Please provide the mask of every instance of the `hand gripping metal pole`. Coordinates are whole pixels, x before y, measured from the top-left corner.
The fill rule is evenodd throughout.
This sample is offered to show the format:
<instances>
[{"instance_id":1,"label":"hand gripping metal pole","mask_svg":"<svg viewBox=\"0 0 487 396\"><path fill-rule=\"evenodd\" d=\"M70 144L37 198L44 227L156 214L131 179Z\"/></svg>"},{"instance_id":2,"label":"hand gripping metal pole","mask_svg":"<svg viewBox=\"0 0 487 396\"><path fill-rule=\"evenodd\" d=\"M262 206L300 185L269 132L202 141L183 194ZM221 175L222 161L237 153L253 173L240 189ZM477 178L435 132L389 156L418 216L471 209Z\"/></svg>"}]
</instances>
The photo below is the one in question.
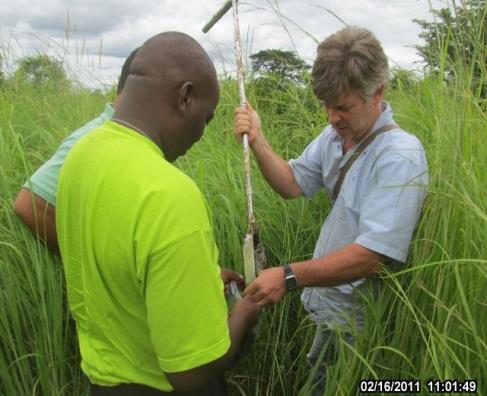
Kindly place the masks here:
<instances>
[{"instance_id":1,"label":"hand gripping metal pole","mask_svg":"<svg viewBox=\"0 0 487 396\"><path fill-rule=\"evenodd\" d=\"M256 266L254 238L256 234L255 224L255 217L253 209L253 199L251 177L251 168L248 137L248 133L244 133L242 138L243 148L244 167L245 179L245 187L247 200L248 220L248 231L245 237L243 247L244 273L245 279L247 284L251 282L255 278L257 270ZM238 10L238 4L237 0L232 0L235 50L237 67L237 77L240 101L240 106L246 106L245 83L245 70L243 60L240 37Z\"/></svg>"},{"instance_id":2,"label":"hand gripping metal pole","mask_svg":"<svg viewBox=\"0 0 487 396\"><path fill-rule=\"evenodd\" d=\"M256 222L253 207L253 196L251 178L251 167L248 134L244 132L242 141L243 143L244 168L245 178L245 187L247 200L248 220L248 231L245 237L243 247L244 274L247 285L253 280L258 272L265 266L265 252L263 248L260 244ZM234 38L237 69L237 77L240 101L240 106L245 106L247 102L245 92L245 70L242 53L240 35L238 9L238 0L228 0L211 20L202 30L206 33L232 6L233 10Z\"/></svg>"}]
</instances>

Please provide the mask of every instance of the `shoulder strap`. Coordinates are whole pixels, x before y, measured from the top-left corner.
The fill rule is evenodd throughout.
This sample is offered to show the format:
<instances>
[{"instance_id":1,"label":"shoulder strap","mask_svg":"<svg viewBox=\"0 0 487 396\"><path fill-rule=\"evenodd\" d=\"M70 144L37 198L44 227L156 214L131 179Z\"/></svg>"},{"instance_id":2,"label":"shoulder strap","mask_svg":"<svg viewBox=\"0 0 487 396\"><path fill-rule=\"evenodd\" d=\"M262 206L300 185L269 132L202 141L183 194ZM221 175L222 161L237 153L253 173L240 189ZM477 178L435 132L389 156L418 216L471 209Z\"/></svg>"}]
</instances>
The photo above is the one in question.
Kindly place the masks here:
<instances>
[{"instance_id":1,"label":"shoulder strap","mask_svg":"<svg viewBox=\"0 0 487 396\"><path fill-rule=\"evenodd\" d=\"M369 135L362 141L343 167L338 178L333 190L333 200L336 200L340 191L342 184L347 173L355 161L370 143L380 134L399 127L395 124L388 124L380 128Z\"/></svg>"}]
</instances>

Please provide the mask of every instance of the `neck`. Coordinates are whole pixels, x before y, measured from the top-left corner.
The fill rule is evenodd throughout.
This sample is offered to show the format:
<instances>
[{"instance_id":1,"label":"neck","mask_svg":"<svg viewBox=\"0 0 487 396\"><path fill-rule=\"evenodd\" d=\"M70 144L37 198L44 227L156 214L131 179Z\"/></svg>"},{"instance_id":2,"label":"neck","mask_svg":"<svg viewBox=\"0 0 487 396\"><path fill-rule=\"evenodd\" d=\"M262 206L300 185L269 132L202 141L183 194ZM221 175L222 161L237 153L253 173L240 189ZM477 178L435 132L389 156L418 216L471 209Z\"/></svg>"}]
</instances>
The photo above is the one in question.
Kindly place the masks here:
<instances>
[{"instance_id":1,"label":"neck","mask_svg":"<svg viewBox=\"0 0 487 396\"><path fill-rule=\"evenodd\" d=\"M130 84L126 86L117 104L117 107L113 118L130 124L132 129L146 136L154 142L160 149L166 159L171 158L164 141L166 136L174 127L172 122L173 114L170 101L167 94L161 95L161 85L149 83L142 78L138 78L137 84Z\"/></svg>"},{"instance_id":2,"label":"neck","mask_svg":"<svg viewBox=\"0 0 487 396\"><path fill-rule=\"evenodd\" d=\"M344 156L356 143L353 141L349 139L345 139L343 144L342 147L342 152Z\"/></svg>"},{"instance_id":3,"label":"neck","mask_svg":"<svg viewBox=\"0 0 487 396\"><path fill-rule=\"evenodd\" d=\"M116 112L112 120L113 121L118 123L142 135L151 140L162 150L162 147L159 136L150 126L143 123L134 118L119 116Z\"/></svg>"},{"instance_id":4,"label":"neck","mask_svg":"<svg viewBox=\"0 0 487 396\"><path fill-rule=\"evenodd\" d=\"M385 108L382 102L380 102L372 109L371 114L361 134L354 136L352 136L344 142L344 150L347 145L349 146L347 150L352 147L359 142L366 136L370 133L373 127Z\"/></svg>"}]
</instances>

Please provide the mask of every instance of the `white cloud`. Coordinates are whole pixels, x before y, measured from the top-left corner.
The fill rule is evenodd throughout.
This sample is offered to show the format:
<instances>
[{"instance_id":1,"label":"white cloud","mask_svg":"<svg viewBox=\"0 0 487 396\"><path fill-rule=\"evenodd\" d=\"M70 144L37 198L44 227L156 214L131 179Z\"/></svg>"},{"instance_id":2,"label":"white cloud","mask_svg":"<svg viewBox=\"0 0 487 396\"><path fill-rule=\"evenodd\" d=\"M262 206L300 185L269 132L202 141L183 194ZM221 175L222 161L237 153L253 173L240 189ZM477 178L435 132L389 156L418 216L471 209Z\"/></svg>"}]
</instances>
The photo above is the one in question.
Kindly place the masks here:
<instances>
[{"instance_id":1,"label":"white cloud","mask_svg":"<svg viewBox=\"0 0 487 396\"><path fill-rule=\"evenodd\" d=\"M93 79L91 85L97 85L102 81L109 83L115 82L124 59L133 48L142 44L149 37L162 31L177 30L191 35L203 45L221 71L232 72L234 68L232 15L229 11L206 36L201 30L204 25L223 4L224 0L147 0L143 2L132 0L120 1L68 0L4 0L0 6L0 44L2 51L14 57L39 52L53 54L63 59L74 74ZM403 67L414 68L418 57L412 46L419 43L419 27L411 21L415 18L429 19L429 0L350 0L338 2L329 0L255 0L251 2L242 2L240 6L240 21L245 51L253 53L266 48L294 49L310 64L315 56L316 44L312 37L320 41L343 26L340 17L347 23L366 27L374 32L382 43L387 54L392 61ZM435 0L433 6L445 6L439 1Z\"/></svg>"}]
</instances>

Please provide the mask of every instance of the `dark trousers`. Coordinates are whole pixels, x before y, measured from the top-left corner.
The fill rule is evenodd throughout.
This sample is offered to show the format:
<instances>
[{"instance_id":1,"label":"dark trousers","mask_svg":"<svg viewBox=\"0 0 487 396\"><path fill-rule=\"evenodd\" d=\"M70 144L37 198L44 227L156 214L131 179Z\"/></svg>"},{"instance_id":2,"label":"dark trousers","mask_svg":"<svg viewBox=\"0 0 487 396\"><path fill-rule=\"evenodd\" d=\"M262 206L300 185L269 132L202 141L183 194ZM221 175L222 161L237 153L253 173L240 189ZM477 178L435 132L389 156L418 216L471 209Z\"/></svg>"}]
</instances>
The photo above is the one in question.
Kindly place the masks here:
<instances>
[{"instance_id":1,"label":"dark trousers","mask_svg":"<svg viewBox=\"0 0 487 396\"><path fill-rule=\"evenodd\" d=\"M204 387L202 388L187 392L180 392L176 391L166 392L143 385L137 384L122 384L111 387L102 386L91 384L91 396L160 396L164 395L177 396L228 396L229 394L226 382L223 377L218 377Z\"/></svg>"}]
</instances>

